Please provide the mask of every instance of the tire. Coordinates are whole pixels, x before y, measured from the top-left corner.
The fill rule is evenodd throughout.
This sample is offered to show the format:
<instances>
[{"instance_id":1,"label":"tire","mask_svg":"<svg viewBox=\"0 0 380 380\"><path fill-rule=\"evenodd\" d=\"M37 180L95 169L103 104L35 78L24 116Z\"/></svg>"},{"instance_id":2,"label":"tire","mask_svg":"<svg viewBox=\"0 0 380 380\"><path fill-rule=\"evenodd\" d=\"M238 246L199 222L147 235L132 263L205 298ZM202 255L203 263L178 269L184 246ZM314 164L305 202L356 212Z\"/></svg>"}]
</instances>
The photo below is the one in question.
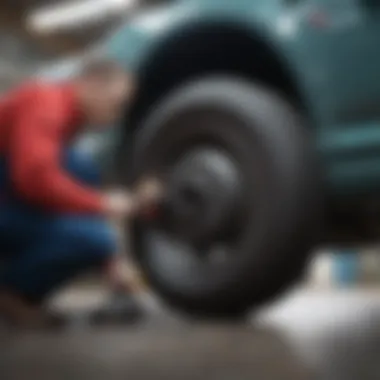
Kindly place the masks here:
<instances>
[{"instance_id":1,"label":"tire","mask_svg":"<svg viewBox=\"0 0 380 380\"><path fill-rule=\"evenodd\" d=\"M221 77L202 79L186 85L161 102L138 130L135 143L134 168L136 178L143 173L170 169L182 152L206 138L222 147L233 157L243 179L243 190L239 199L244 205L241 211L244 221L230 250L231 255L220 264L198 263L181 244L157 231L157 227L140 220L135 222L132 229L132 247L137 261L151 286L165 302L180 311L193 316L205 318L234 318L262 305L289 288L303 274L312 250L316 246L321 219L322 201L314 147L310 140L309 129L294 109L282 98L265 88L236 78Z\"/></svg>"}]
</instances>

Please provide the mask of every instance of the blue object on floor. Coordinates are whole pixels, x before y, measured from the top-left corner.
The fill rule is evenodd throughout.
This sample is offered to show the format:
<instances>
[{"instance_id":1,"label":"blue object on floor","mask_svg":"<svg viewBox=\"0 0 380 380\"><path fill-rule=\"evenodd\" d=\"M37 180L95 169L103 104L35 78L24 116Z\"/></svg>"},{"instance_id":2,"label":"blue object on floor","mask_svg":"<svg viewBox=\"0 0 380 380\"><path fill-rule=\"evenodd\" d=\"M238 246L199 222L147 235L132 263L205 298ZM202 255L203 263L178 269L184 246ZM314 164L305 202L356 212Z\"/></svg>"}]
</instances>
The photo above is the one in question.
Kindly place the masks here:
<instances>
[{"instance_id":1,"label":"blue object on floor","mask_svg":"<svg viewBox=\"0 0 380 380\"><path fill-rule=\"evenodd\" d=\"M333 259L333 273L334 281L338 286L349 287L357 284L359 279L360 269L360 261L358 253L353 251L343 252L336 253Z\"/></svg>"}]
</instances>

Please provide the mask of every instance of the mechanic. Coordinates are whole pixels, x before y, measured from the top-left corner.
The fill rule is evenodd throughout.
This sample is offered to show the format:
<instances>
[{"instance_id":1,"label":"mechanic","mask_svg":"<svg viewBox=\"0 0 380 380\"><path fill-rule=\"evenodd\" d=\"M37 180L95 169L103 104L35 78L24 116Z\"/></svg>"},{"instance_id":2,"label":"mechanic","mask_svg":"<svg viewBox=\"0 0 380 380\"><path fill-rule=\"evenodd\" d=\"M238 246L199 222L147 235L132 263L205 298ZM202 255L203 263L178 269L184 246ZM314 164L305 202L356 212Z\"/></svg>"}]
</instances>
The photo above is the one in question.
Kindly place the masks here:
<instances>
[{"instance_id":1,"label":"mechanic","mask_svg":"<svg viewBox=\"0 0 380 380\"><path fill-rule=\"evenodd\" d=\"M81 72L67 82L53 83L37 82L25 84L5 95L0 104L0 287L0 315L16 326L44 326L57 320L46 310L45 301L50 294L75 276L91 268L103 266L107 269L117 248L115 231L107 221L111 218L122 218L136 214L153 204L159 192L154 181L146 180L136 191L111 194L103 193L100 188L100 179L95 166L86 156L71 149L74 138L88 126L108 126L115 122L133 97L135 85L131 76L114 62L96 59L86 63Z\"/></svg>"}]
</instances>

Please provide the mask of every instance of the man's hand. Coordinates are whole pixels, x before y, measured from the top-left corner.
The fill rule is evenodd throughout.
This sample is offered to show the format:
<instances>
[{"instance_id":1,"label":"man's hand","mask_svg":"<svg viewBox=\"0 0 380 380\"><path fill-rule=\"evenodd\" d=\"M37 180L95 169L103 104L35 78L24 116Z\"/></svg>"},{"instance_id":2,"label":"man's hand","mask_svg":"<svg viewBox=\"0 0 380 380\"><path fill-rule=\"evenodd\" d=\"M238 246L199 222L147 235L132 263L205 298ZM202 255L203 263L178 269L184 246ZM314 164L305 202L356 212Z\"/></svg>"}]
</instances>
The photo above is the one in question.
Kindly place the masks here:
<instances>
[{"instance_id":1,"label":"man's hand","mask_svg":"<svg viewBox=\"0 0 380 380\"><path fill-rule=\"evenodd\" d=\"M104 199L105 205L105 209L110 218L117 220L134 215L137 211L138 205L133 195L125 191L120 190L116 190L106 194Z\"/></svg>"},{"instance_id":2,"label":"man's hand","mask_svg":"<svg viewBox=\"0 0 380 380\"><path fill-rule=\"evenodd\" d=\"M154 178L146 178L138 183L133 192L128 192L124 190L116 190L106 194L105 199L105 208L107 213L112 219L119 220L123 218L133 217L137 214L141 213L143 214L158 203L164 197L164 188L160 181Z\"/></svg>"},{"instance_id":3,"label":"man's hand","mask_svg":"<svg viewBox=\"0 0 380 380\"><path fill-rule=\"evenodd\" d=\"M162 183L158 179L151 177L147 177L139 182L135 190L135 196L138 203L139 210L142 212L152 206L153 206L163 199L164 195L164 187Z\"/></svg>"}]
</instances>

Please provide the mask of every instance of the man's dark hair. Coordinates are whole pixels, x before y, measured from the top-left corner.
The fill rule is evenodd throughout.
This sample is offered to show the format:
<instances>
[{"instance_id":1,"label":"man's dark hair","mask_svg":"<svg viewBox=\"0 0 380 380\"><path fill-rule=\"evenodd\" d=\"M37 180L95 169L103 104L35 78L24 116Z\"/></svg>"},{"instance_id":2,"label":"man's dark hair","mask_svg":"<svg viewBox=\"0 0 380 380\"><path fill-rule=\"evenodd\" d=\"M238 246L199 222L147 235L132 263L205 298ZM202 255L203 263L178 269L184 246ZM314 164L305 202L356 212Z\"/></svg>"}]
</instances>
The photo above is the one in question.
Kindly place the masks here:
<instances>
[{"instance_id":1,"label":"man's dark hair","mask_svg":"<svg viewBox=\"0 0 380 380\"><path fill-rule=\"evenodd\" d=\"M100 77L106 79L112 77L116 74L127 75L126 70L120 65L116 62L110 59L103 58L101 59L94 59L84 62L80 74L81 77Z\"/></svg>"}]
</instances>

